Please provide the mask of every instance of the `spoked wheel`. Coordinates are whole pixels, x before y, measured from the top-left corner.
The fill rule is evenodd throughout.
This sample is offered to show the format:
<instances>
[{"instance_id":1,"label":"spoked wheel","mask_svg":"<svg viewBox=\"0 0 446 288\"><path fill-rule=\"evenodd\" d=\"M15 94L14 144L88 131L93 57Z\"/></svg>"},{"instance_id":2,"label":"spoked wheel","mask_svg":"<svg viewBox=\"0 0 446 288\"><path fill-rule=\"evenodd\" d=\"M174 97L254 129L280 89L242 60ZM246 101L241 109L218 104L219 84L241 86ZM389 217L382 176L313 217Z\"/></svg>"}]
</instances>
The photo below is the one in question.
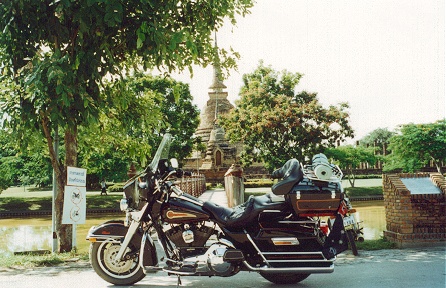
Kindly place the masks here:
<instances>
[{"instance_id":1,"label":"spoked wheel","mask_svg":"<svg viewBox=\"0 0 446 288\"><path fill-rule=\"evenodd\" d=\"M357 256L359 255L356 244L355 239L355 238L353 230L347 230L346 232L349 244L352 251L353 255Z\"/></svg>"},{"instance_id":2,"label":"spoked wheel","mask_svg":"<svg viewBox=\"0 0 446 288\"><path fill-rule=\"evenodd\" d=\"M306 279L311 274L303 274L283 273L272 273L260 272L260 275L270 282L277 284L295 284L302 281Z\"/></svg>"},{"instance_id":3,"label":"spoked wheel","mask_svg":"<svg viewBox=\"0 0 446 288\"><path fill-rule=\"evenodd\" d=\"M115 256L118 252L120 248L120 243L112 242L95 242L90 245L90 260L93 268L98 275L107 282L117 285L131 285L139 281L145 277L144 273L138 262L138 257L123 261L115 262ZM129 247L127 252L131 252Z\"/></svg>"}]
</instances>

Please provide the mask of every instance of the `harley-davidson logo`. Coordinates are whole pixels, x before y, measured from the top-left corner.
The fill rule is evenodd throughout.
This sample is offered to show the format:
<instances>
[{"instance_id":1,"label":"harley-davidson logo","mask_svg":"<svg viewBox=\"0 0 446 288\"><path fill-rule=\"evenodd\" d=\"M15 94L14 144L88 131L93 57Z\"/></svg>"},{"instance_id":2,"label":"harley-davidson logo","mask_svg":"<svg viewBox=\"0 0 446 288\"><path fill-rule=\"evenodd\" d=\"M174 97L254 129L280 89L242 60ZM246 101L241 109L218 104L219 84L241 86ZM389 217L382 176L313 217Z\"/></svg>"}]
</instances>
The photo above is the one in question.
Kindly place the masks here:
<instances>
[{"instance_id":1,"label":"harley-davidson logo","mask_svg":"<svg viewBox=\"0 0 446 288\"><path fill-rule=\"evenodd\" d=\"M194 214L189 213L185 212L177 212L170 210L166 212L166 217L170 219L183 218L195 218L198 217Z\"/></svg>"}]
</instances>

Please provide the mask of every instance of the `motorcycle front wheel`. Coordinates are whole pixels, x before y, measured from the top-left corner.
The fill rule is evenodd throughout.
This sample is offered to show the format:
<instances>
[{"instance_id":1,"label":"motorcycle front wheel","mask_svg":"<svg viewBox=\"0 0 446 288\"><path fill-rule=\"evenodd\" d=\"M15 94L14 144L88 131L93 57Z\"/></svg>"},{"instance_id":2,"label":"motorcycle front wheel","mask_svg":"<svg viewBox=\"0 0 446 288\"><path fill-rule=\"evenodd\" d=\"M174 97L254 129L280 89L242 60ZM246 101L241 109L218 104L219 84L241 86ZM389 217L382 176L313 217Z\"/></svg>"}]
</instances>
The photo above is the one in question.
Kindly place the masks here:
<instances>
[{"instance_id":1,"label":"motorcycle front wheel","mask_svg":"<svg viewBox=\"0 0 446 288\"><path fill-rule=\"evenodd\" d=\"M96 243L91 243L89 252L91 264L94 270L101 278L110 283L116 285L131 285L141 280L145 277L143 270L139 265L138 257L133 257L128 260L116 262L114 259L120 248L120 243L114 242L94 242ZM126 248L128 249L127 253L132 252L130 248Z\"/></svg>"},{"instance_id":2,"label":"motorcycle front wheel","mask_svg":"<svg viewBox=\"0 0 446 288\"><path fill-rule=\"evenodd\" d=\"M309 274L304 274L284 273L272 273L260 272L260 275L270 282L277 284L295 284L304 280L311 275Z\"/></svg>"}]
</instances>

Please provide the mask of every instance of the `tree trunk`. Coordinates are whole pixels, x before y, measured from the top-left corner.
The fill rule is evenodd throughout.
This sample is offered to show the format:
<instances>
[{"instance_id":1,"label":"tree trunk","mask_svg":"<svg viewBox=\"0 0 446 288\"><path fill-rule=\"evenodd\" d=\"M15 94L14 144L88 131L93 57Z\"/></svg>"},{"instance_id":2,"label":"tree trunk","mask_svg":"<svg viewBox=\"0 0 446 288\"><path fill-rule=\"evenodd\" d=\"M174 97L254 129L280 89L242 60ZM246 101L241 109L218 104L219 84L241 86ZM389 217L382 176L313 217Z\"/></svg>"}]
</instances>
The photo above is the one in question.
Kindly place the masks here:
<instances>
[{"instance_id":1,"label":"tree trunk","mask_svg":"<svg viewBox=\"0 0 446 288\"><path fill-rule=\"evenodd\" d=\"M436 166L437 172L443 175L441 167L441 161L439 160L434 159L434 162Z\"/></svg>"},{"instance_id":2,"label":"tree trunk","mask_svg":"<svg viewBox=\"0 0 446 288\"><path fill-rule=\"evenodd\" d=\"M355 176L352 169L348 169L347 171L348 175L348 179L351 186L353 189L355 186L354 187L355 183Z\"/></svg>"},{"instance_id":3,"label":"tree trunk","mask_svg":"<svg viewBox=\"0 0 446 288\"><path fill-rule=\"evenodd\" d=\"M57 199L56 203L62 203L59 207L60 210L56 212L56 227L58 227L59 249L60 252L70 252L72 249L72 237L73 239L72 230L72 224L62 224L63 206L64 195L64 191L66 180L67 166L77 167L77 126L71 128L67 128L65 132L65 136L64 140L66 153L65 158L65 163L63 177L60 182L60 186L58 180L58 188L61 190L58 190Z\"/></svg>"},{"instance_id":4,"label":"tree trunk","mask_svg":"<svg viewBox=\"0 0 446 288\"><path fill-rule=\"evenodd\" d=\"M51 161L55 174L56 178L57 192L55 200L55 228L59 244L59 252L70 252L72 249L72 224L62 224L64 197L64 190L66 182L66 166L77 166L77 127L65 130L65 144L66 154L65 167L58 160L53 144L53 139L51 133L51 126L48 117L42 114L42 127L43 128L49 151Z\"/></svg>"}]
</instances>

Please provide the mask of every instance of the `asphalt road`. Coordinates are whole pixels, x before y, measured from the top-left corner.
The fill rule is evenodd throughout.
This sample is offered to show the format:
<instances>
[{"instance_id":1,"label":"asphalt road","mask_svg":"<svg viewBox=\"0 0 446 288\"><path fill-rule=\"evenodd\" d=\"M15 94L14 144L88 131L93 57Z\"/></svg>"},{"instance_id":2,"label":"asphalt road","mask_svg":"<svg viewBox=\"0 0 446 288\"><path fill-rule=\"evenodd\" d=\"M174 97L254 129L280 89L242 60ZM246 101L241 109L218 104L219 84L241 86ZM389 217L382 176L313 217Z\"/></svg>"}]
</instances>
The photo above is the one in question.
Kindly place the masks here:
<instances>
[{"instance_id":1,"label":"asphalt road","mask_svg":"<svg viewBox=\"0 0 446 288\"><path fill-rule=\"evenodd\" d=\"M445 247L437 247L433 248L371 251L362 252L357 258L348 252L339 255L335 265L335 272L330 274L314 274L297 285L276 285L269 282L256 273L241 272L235 276L226 278L216 277L182 277L182 287L228 287L239 288L254 287L259 288L286 287L301 287L305 288L318 287L359 287L363 288L382 287L417 287L444 288L446 280ZM168 276L164 271L149 275L141 281L133 286L114 286L104 281L96 275L88 263L74 263L64 266L28 269L0 268L0 287L46 288L51 287L77 288L128 287L144 287L148 288L177 287L177 278L173 276Z\"/></svg>"}]
</instances>

